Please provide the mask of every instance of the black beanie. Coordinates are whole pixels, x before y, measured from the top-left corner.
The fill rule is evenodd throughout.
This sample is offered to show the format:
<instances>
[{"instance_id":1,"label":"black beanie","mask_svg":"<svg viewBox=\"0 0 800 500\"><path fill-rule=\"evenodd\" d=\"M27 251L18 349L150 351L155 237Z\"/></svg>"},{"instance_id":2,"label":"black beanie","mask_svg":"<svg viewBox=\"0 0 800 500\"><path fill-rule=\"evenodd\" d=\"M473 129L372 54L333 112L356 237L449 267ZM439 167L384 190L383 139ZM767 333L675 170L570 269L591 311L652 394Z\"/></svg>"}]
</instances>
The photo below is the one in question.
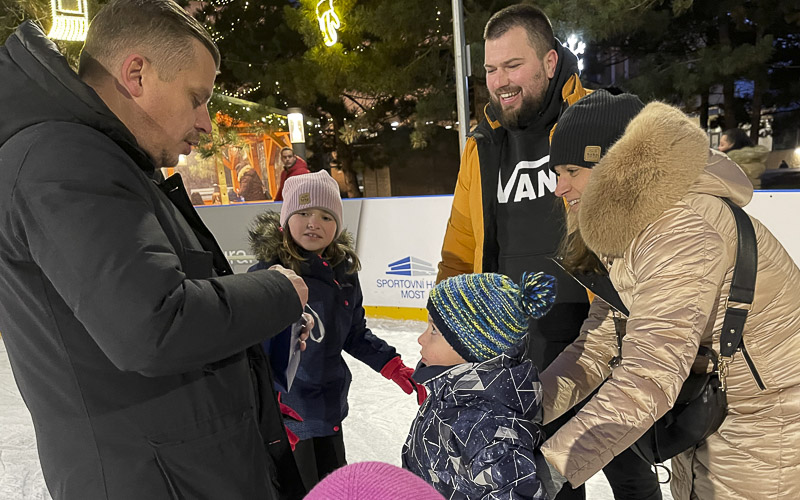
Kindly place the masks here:
<instances>
[{"instance_id":1,"label":"black beanie","mask_svg":"<svg viewBox=\"0 0 800 500\"><path fill-rule=\"evenodd\" d=\"M628 124L645 106L636 95L626 93L614 95L605 90L597 90L579 100L567 108L559 119L552 136L549 161L550 170L554 170L555 166L568 164L591 168L606 154L608 150L623 134Z\"/></svg>"}]
</instances>

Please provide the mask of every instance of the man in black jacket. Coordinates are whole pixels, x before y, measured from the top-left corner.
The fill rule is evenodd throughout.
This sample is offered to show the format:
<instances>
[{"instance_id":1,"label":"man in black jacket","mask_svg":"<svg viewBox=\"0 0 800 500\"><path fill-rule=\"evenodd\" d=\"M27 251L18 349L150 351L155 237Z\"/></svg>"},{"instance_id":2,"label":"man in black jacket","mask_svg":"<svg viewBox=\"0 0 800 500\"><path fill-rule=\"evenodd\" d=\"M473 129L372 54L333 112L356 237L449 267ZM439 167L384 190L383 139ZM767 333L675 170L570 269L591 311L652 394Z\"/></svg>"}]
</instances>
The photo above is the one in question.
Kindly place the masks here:
<instances>
[{"instance_id":1,"label":"man in black jacket","mask_svg":"<svg viewBox=\"0 0 800 500\"><path fill-rule=\"evenodd\" d=\"M586 291L550 260L555 254L565 229L565 209L562 201L553 195L558 180L548 167L550 133L562 109L586 95L579 79L576 57L562 46L554 37L550 21L541 10L531 5L519 4L503 9L492 16L484 30L486 81L491 100L484 110L485 116L470 135L463 154L450 217L445 235L437 281L460 273L499 272L519 281L523 271L543 271L558 278L558 296L550 312L540 319L529 321L528 355L539 369L543 370L576 338L588 313L589 303ZM603 469L618 499L654 500L661 497L657 479L647 464L629 450ZM572 491L568 484L557 496L557 500L584 498L584 487ZM544 428L549 435L571 417L571 412Z\"/></svg>"},{"instance_id":2,"label":"man in black jacket","mask_svg":"<svg viewBox=\"0 0 800 500\"><path fill-rule=\"evenodd\" d=\"M305 285L293 272L280 268L235 276L215 240L194 211L178 176L157 185L152 179L158 168L173 165L212 127L207 108L219 63L219 53L203 27L171 0L112 0L93 20L81 57L78 77L34 23L25 23L0 48L0 225L0 326L18 387L32 415L44 477L53 499L173 499L177 498L252 499L302 498L304 492L288 445L267 364L257 344L300 318L308 294Z\"/></svg>"}]
</instances>

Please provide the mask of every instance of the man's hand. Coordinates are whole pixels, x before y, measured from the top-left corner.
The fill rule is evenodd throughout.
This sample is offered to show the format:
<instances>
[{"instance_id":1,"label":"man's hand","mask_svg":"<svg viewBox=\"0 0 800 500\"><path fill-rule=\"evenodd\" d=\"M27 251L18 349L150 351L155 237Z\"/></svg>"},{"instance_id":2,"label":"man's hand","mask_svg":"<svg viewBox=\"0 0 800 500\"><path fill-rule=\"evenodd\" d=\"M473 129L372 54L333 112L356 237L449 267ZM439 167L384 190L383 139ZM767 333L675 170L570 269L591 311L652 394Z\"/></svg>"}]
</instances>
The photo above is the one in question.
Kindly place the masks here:
<instances>
[{"instance_id":1,"label":"man's hand","mask_svg":"<svg viewBox=\"0 0 800 500\"><path fill-rule=\"evenodd\" d=\"M302 352L306 349L306 341L310 334L315 324L314 318L311 314L304 312L301 317L303 324L299 337L299 347Z\"/></svg>"},{"instance_id":2,"label":"man's hand","mask_svg":"<svg viewBox=\"0 0 800 500\"><path fill-rule=\"evenodd\" d=\"M278 271L290 280L296 291L301 303L301 307L304 308L308 300L308 289L303 279L295 273L295 272L280 265L277 264L270 267L269 270Z\"/></svg>"}]
</instances>

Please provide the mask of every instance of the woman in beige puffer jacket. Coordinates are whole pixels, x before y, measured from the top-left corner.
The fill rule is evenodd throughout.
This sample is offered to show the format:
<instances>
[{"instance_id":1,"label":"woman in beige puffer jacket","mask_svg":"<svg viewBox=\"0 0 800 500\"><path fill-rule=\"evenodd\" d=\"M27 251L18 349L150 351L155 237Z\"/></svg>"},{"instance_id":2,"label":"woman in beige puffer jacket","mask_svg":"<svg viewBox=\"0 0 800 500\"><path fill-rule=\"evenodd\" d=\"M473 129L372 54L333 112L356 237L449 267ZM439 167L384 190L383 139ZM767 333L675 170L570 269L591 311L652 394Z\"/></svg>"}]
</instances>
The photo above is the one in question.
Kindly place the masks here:
<instances>
[{"instance_id":1,"label":"woman in beige puffer jacket","mask_svg":"<svg viewBox=\"0 0 800 500\"><path fill-rule=\"evenodd\" d=\"M580 335L542 374L545 422L554 419L605 382L594 397L541 448L548 462L577 487L601 469L611 458L633 444L651 425L671 408L702 344L719 353L719 338L735 259L737 236L732 211L719 199L723 196L744 207L752 198L752 187L746 175L724 155L709 150L706 134L677 108L653 102L636 115L613 146L591 170L585 189L577 182L584 173L579 160L559 165L551 152L551 163L559 175L557 193L569 203L586 246L609 267L610 279L630 313L622 345L621 362L612 369L609 364L619 351L609 305L596 298ZM800 499L800 312L797 299L800 271L780 243L758 220L751 218L757 235L758 269L755 296L744 330L743 343L753 363L749 367L742 352L735 353L727 379L728 416L719 429L705 441L673 458L671 490L675 499ZM607 131L610 112L593 113L575 104L562 116L553 136L553 149L563 140L585 152L584 158L598 160L597 146L568 131L568 113L576 113L572 122Z\"/></svg>"}]
</instances>

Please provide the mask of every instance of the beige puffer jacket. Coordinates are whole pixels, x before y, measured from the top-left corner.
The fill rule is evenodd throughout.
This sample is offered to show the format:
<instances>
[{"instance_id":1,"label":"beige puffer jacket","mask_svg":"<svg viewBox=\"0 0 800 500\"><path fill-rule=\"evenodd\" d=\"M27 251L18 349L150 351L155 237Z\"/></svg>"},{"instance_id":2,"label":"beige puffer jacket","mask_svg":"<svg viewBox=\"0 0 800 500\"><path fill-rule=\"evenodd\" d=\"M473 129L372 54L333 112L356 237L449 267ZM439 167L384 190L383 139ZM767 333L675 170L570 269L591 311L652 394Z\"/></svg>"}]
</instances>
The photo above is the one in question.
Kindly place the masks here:
<instances>
[{"instance_id":1,"label":"beige puffer jacket","mask_svg":"<svg viewBox=\"0 0 800 500\"><path fill-rule=\"evenodd\" d=\"M622 349L622 362L611 371L607 363L617 353L616 338L607 304L595 299L581 336L542 373L545 420L550 421L584 398L605 379L611 376L587 405L543 445L544 456L575 486L583 483L637 439L672 406L702 344L719 351L719 336L734 263L737 237L731 210L717 197L727 197L742 207L748 203L753 189L746 175L724 155L708 150L706 134L678 110L661 103L651 103L630 123L624 135L595 168L581 201L578 223L587 245L611 263L610 278L630 312ZM758 273L754 302L744 330L744 345L765 388L760 389L741 352L735 355L728 378L729 415L718 431L696 448L674 457L671 489L675 499L800 499L800 310L797 299L800 271L782 246L761 223L753 218L758 244Z\"/></svg>"}]
</instances>

